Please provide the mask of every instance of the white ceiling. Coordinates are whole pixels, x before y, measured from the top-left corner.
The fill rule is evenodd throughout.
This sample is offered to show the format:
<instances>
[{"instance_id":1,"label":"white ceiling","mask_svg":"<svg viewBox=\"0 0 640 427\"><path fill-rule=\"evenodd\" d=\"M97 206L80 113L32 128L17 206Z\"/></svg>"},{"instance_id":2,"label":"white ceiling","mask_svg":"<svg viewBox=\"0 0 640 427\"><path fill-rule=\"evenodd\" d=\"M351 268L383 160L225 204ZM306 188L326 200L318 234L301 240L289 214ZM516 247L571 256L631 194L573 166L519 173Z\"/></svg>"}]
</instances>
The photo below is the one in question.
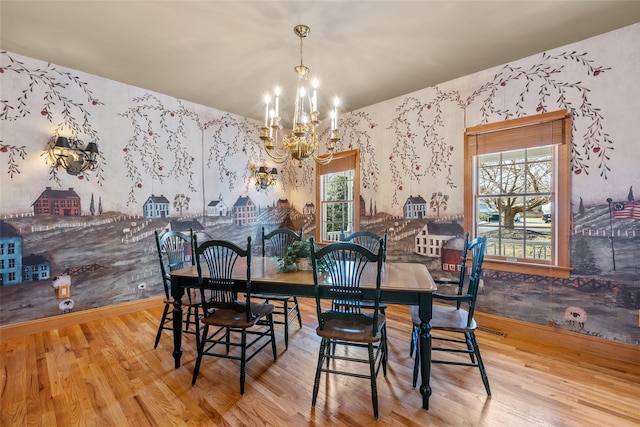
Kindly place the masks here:
<instances>
[{"instance_id":1,"label":"white ceiling","mask_svg":"<svg viewBox=\"0 0 640 427\"><path fill-rule=\"evenodd\" d=\"M342 99L341 112L354 110L420 89L640 22L640 1L559 1L482 1L152 1L53 1L1 0L0 5L0 48L9 51L259 120L264 115L263 96L277 84L282 87L284 99L289 99L295 88L294 66L299 63L299 40L293 32L294 25L303 23L311 27L311 33L304 41L304 63L320 81L321 115L336 95ZM294 107L282 102L280 110L289 111Z\"/></svg>"}]
</instances>

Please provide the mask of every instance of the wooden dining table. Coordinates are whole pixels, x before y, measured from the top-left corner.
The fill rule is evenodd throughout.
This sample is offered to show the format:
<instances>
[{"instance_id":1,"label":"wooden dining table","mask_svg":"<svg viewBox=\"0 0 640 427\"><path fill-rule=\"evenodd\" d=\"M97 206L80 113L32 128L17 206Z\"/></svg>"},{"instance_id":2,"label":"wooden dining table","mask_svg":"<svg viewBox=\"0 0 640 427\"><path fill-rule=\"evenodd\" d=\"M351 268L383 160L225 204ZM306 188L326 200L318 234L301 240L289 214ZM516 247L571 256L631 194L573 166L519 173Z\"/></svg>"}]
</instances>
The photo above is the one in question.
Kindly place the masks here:
<instances>
[{"instance_id":1,"label":"wooden dining table","mask_svg":"<svg viewBox=\"0 0 640 427\"><path fill-rule=\"evenodd\" d=\"M418 263L406 263L386 262L382 268L381 285L381 301L391 304L412 305L418 306L421 321L419 345L421 380L420 392L423 399L423 408L428 409L429 398L431 394L430 380L431 360L431 343L430 322L432 315L432 294L436 289L436 285L425 265ZM291 295L314 298L315 294L312 271L279 272L277 264L271 258L252 256L250 268L252 293ZM196 265L170 272L173 301L173 326L174 348L173 354L176 368L180 368L182 351L181 347L182 333L182 298L186 289L199 287ZM374 300L376 278L375 269L371 268L360 281L364 300ZM239 260L233 274L239 293L245 292L247 265ZM321 298L329 298L329 285L325 286L321 284L319 288ZM208 274L205 264L203 267L203 277Z\"/></svg>"}]
</instances>

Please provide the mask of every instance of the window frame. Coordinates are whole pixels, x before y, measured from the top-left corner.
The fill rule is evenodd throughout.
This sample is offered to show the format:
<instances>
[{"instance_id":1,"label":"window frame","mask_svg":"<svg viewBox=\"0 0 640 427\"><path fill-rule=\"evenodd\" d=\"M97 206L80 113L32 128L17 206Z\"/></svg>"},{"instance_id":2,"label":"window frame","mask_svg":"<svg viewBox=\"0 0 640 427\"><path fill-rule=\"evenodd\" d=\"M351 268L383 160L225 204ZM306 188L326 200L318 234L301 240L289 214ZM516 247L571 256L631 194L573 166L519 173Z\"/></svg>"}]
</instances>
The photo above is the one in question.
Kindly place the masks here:
<instances>
[{"instance_id":1,"label":"window frame","mask_svg":"<svg viewBox=\"0 0 640 427\"><path fill-rule=\"evenodd\" d=\"M560 278L569 278L572 269L570 265L570 243L571 209L570 196L571 116L567 109L472 127L465 129L464 164L464 228L471 231L472 238L476 237L478 215L476 211L477 167L476 156L548 145L553 145L554 149L553 162L553 179L551 197L553 207L551 211L552 261L536 261L532 259L517 259L501 256L485 255L483 267L487 269ZM532 126L540 126L542 140L525 136L517 141L511 139L520 131L528 136ZM509 134L509 138L500 137Z\"/></svg>"},{"instance_id":2,"label":"window frame","mask_svg":"<svg viewBox=\"0 0 640 427\"><path fill-rule=\"evenodd\" d=\"M350 170L354 170L354 186L353 213L354 232L359 230L360 212L360 153L358 149L335 153L329 163L325 164L316 164L315 172L316 192L316 213L315 217L316 223L316 242L321 245L333 243L335 241L324 240L322 234L323 217L324 213L322 194L322 176L329 174L343 172Z\"/></svg>"}]
</instances>

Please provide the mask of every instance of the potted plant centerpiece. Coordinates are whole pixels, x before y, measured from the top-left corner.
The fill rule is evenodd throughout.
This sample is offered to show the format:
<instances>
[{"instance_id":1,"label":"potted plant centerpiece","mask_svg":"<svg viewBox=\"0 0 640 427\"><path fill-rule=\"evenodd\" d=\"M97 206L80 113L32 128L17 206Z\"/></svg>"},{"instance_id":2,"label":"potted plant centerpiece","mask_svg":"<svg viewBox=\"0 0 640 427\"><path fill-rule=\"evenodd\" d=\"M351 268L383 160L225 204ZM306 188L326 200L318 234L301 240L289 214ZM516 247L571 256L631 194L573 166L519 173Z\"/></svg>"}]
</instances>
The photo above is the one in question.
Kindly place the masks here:
<instances>
[{"instance_id":1,"label":"potted plant centerpiece","mask_svg":"<svg viewBox=\"0 0 640 427\"><path fill-rule=\"evenodd\" d=\"M311 254L311 245L310 241L306 240L304 241L295 241L288 247L287 252L282 261L279 271L284 272L289 272L299 270L311 270L312 268L310 260Z\"/></svg>"}]
</instances>

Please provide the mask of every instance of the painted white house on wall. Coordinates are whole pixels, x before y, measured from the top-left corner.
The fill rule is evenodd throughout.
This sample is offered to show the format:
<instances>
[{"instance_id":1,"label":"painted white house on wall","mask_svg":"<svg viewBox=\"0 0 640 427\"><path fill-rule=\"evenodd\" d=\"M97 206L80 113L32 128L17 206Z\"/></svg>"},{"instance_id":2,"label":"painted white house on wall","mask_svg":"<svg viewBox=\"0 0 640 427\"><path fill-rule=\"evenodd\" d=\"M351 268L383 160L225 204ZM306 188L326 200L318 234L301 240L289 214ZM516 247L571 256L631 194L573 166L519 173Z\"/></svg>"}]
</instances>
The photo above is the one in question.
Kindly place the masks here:
<instances>
[{"instance_id":1,"label":"painted white house on wall","mask_svg":"<svg viewBox=\"0 0 640 427\"><path fill-rule=\"evenodd\" d=\"M426 218L427 212L427 203L425 199L419 195L417 196L409 196L405 203L403 207L403 214L404 218L409 219L419 219Z\"/></svg>"}]
</instances>

